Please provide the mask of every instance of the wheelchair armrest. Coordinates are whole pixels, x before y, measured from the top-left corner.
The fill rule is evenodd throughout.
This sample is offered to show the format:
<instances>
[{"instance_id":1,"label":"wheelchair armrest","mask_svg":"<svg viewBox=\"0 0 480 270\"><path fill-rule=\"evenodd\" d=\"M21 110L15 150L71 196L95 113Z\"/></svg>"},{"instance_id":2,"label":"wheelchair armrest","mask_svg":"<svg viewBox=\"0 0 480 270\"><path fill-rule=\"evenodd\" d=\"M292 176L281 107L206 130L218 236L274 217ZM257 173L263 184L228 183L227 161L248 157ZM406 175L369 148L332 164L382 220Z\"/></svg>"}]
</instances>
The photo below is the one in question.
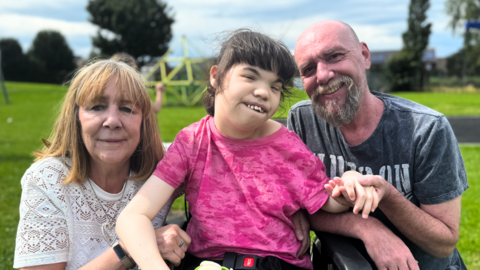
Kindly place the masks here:
<instances>
[{"instance_id":1,"label":"wheelchair armrest","mask_svg":"<svg viewBox=\"0 0 480 270\"><path fill-rule=\"evenodd\" d=\"M186 213L182 210L180 211L170 211L167 216L166 218L165 225L174 224L178 225L178 226L184 230L186 230L187 220L185 214Z\"/></svg>"},{"instance_id":2,"label":"wheelchair armrest","mask_svg":"<svg viewBox=\"0 0 480 270\"><path fill-rule=\"evenodd\" d=\"M340 270L348 270L352 269L361 270L372 270L371 265L353 245L348 239L349 238L343 236L322 232L316 232L317 237L320 241L316 240L313 245L319 250L321 254L326 253L333 261L336 267Z\"/></svg>"}]
</instances>

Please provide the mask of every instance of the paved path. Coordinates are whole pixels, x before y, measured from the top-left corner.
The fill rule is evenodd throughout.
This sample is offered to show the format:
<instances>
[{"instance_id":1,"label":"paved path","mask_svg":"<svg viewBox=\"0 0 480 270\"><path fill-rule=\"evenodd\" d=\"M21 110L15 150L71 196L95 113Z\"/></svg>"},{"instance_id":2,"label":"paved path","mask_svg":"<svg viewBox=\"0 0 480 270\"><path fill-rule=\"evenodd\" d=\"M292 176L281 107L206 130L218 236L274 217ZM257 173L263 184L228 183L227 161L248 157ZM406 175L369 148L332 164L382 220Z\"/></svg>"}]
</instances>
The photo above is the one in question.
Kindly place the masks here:
<instances>
[{"instance_id":1,"label":"paved path","mask_svg":"<svg viewBox=\"0 0 480 270\"><path fill-rule=\"evenodd\" d=\"M459 143L480 143L480 117L447 117L450 123Z\"/></svg>"},{"instance_id":2,"label":"paved path","mask_svg":"<svg viewBox=\"0 0 480 270\"><path fill-rule=\"evenodd\" d=\"M446 117L450 123L459 143L463 144L464 143L480 143L480 117L477 116L473 117ZM274 119L281 123L286 126L286 119Z\"/></svg>"}]
</instances>

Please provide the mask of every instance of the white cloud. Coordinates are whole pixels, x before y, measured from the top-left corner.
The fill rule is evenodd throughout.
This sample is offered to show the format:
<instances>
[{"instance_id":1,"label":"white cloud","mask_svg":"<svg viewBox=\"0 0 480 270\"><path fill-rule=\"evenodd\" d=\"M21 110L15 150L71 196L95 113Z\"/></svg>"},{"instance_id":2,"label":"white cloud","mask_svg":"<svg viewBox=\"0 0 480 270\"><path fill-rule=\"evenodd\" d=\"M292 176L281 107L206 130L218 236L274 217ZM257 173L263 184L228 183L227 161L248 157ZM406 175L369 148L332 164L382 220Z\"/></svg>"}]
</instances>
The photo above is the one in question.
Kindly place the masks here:
<instances>
[{"instance_id":1,"label":"white cloud","mask_svg":"<svg viewBox=\"0 0 480 270\"><path fill-rule=\"evenodd\" d=\"M208 16L209 10L188 10L188 9L176 14L176 21L172 28L175 35L174 39L178 39L181 35L185 35L194 42L201 43L199 47L210 52L210 44L206 44L205 40L209 41L215 38L215 34L224 31L230 31L242 27L249 27L277 38L280 38L292 49L298 37L306 27L318 21L322 20L338 18L337 14L329 13L317 14L306 17L291 17L293 18L277 21L254 21L248 18L221 18ZM372 50L399 49L402 44L401 37L398 32L407 25L403 21L394 23L382 24L365 24L355 23L351 24L361 40L366 42Z\"/></svg>"},{"instance_id":2,"label":"white cloud","mask_svg":"<svg viewBox=\"0 0 480 270\"><path fill-rule=\"evenodd\" d=\"M95 34L97 28L88 22L70 22L62 20L53 19L41 17L21 15L19 14L4 14L0 14L0 21L3 21L0 25L0 36L34 36L39 30L57 30L67 37L72 36L92 35Z\"/></svg>"},{"instance_id":3,"label":"white cloud","mask_svg":"<svg viewBox=\"0 0 480 270\"><path fill-rule=\"evenodd\" d=\"M301 5L304 3L308 2L308 0L298 0L294 1L288 0L274 0L276 1L268 0L261 1L257 0L244 0L240 1L220 0L205 0L201 1L195 0L167 0L168 5L174 7L175 10L180 10L179 7L183 10L190 9L195 10L202 9L209 10L215 12L221 10L222 12L234 10L239 11L239 9L245 11L253 11L257 12L266 10L266 11L274 9L283 8L293 7Z\"/></svg>"},{"instance_id":4,"label":"white cloud","mask_svg":"<svg viewBox=\"0 0 480 270\"><path fill-rule=\"evenodd\" d=\"M83 0L70 0L66 1L52 0L2 0L0 4L1 9L4 13L7 10L31 10L37 7L51 8L55 9L67 7L72 5L72 3L85 3L85 6L87 1Z\"/></svg>"}]
</instances>

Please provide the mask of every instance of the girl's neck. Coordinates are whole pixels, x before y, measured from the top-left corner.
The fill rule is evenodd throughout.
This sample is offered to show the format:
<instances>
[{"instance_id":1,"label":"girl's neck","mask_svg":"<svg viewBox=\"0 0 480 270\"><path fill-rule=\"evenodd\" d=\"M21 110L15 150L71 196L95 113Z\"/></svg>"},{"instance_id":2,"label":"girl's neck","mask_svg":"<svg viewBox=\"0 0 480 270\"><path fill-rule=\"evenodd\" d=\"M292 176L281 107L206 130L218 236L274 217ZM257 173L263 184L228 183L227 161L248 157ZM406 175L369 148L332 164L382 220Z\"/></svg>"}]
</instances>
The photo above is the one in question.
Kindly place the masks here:
<instances>
[{"instance_id":1,"label":"girl's neck","mask_svg":"<svg viewBox=\"0 0 480 270\"><path fill-rule=\"evenodd\" d=\"M265 137L271 135L277 131L281 128L281 124L275 121L270 119L268 120L258 127L246 128L231 122L218 116L214 116L214 122L217 129L220 133L228 137L235 139L257 139Z\"/></svg>"},{"instance_id":2,"label":"girl's neck","mask_svg":"<svg viewBox=\"0 0 480 270\"><path fill-rule=\"evenodd\" d=\"M129 167L129 159L123 164L117 164L113 165L105 164L100 164L90 159L90 167L89 178L102 189L107 192L115 194L120 192L128 178L130 172Z\"/></svg>"}]
</instances>

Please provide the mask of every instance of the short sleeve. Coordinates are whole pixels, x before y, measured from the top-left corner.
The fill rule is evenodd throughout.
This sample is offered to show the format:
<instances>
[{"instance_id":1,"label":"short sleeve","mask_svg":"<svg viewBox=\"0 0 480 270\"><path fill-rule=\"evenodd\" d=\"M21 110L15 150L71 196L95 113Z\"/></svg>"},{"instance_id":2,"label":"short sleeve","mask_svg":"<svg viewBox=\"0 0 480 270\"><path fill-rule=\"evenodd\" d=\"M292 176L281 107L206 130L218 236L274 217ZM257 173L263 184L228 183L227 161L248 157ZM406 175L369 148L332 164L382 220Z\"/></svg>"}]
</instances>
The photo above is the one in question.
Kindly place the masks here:
<instances>
[{"instance_id":1,"label":"short sleeve","mask_svg":"<svg viewBox=\"0 0 480 270\"><path fill-rule=\"evenodd\" d=\"M324 205L327 200L329 196L324 186L330 179L326 176L325 167L319 158L312 154L308 152L311 163L311 170L308 174L304 180L303 188L302 207L312 214L316 212Z\"/></svg>"},{"instance_id":2,"label":"short sleeve","mask_svg":"<svg viewBox=\"0 0 480 270\"><path fill-rule=\"evenodd\" d=\"M429 126L425 127L425 132L419 139L416 150L415 171L414 192L420 203L425 204L436 204L444 202L460 196L468 187L466 172L462 156L456 139L448 121L443 115L442 117Z\"/></svg>"},{"instance_id":3,"label":"short sleeve","mask_svg":"<svg viewBox=\"0 0 480 270\"><path fill-rule=\"evenodd\" d=\"M68 261L69 251L69 236L67 223L64 214L54 201L48 194L47 185L42 181L45 173L51 176L52 172L45 169L43 173L32 171L27 171L22 180L22 194L20 204L20 219L17 231L14 265L15 268L51 264Z\"/></svg>"},{"instance_id":4,"label":"short sleeve","mask_svg":"<svg viewBox=\"0 0 480 270\"><path fill-rule=\"evenodd\" d=\"M177 188L184 182L186 177L188 173L188 160L187 155L188 151L185 146L186 144L185 137L186 133L182 130L177 136L173 143L171 144L162 160L158 164L153 174L173 187Z\"/></svg>"}]
</instances>

